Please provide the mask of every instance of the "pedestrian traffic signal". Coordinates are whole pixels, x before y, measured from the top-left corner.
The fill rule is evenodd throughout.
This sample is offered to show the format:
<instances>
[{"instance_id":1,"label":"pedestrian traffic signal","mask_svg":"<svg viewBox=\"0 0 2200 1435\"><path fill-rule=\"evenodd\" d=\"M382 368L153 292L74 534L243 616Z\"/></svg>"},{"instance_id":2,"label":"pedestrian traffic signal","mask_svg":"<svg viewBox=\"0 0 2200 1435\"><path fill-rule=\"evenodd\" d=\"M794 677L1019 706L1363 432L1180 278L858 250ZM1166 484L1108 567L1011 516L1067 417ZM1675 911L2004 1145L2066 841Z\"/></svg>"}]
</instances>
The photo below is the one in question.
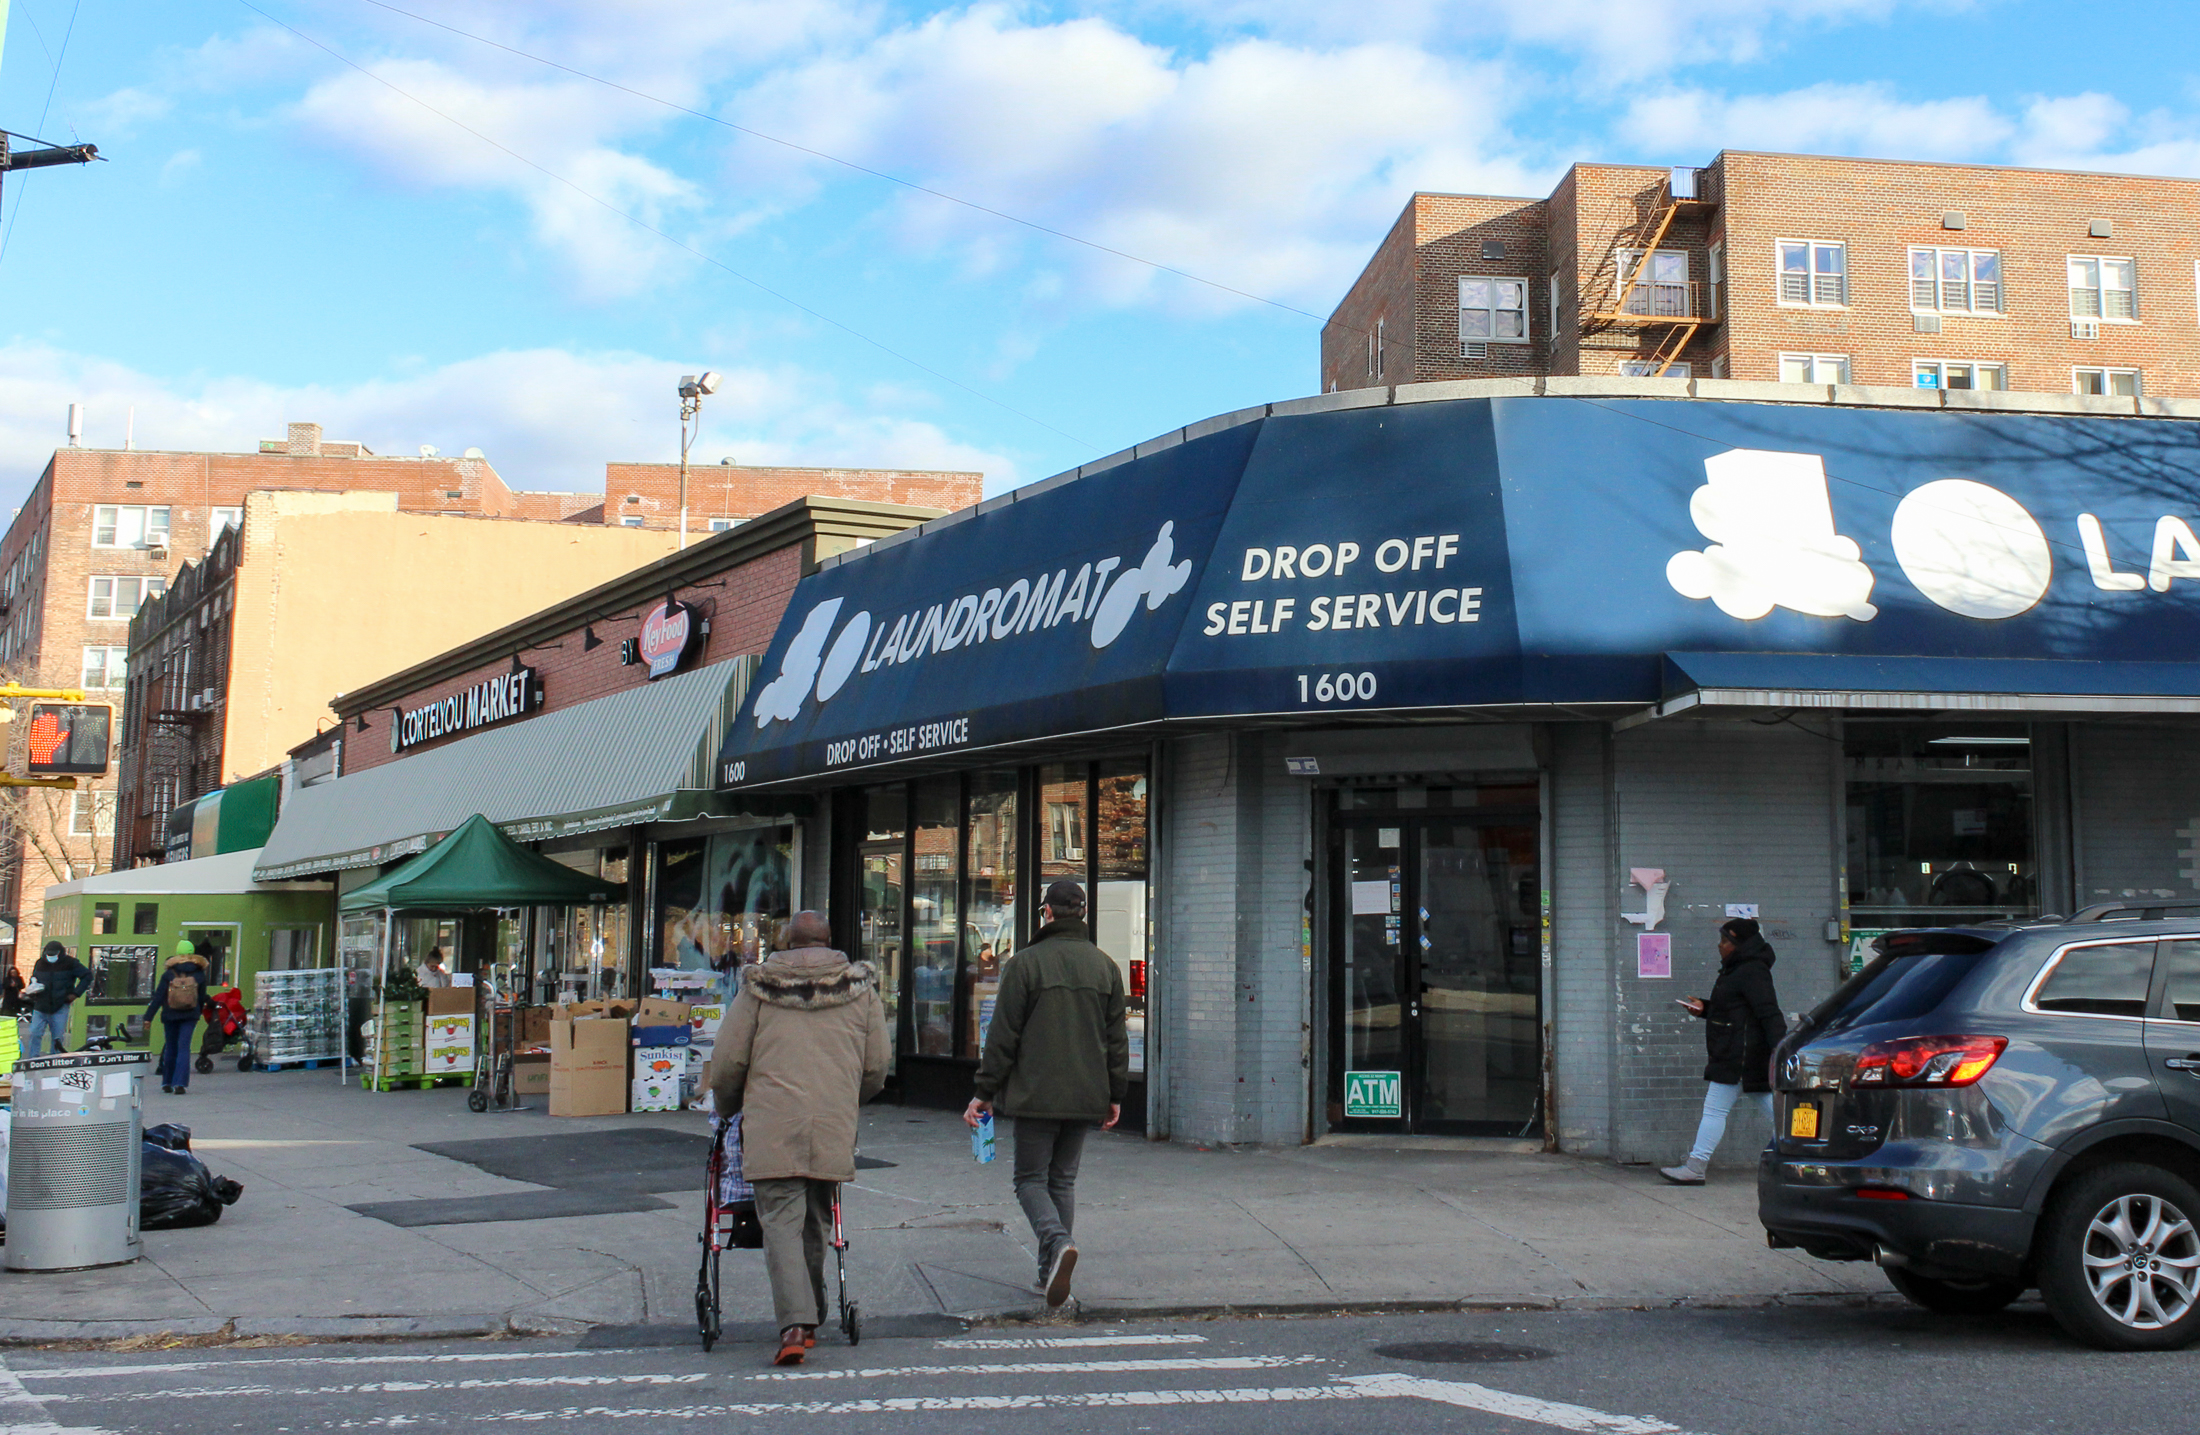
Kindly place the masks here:
<instances>
[{"instance_id":1,"label":"pedestrian traffic signal","mask_svg":"<svg viewBox=\"0 0 2200 1435\"><path fill-rule=\"evenodd\" d=\"M105 704L62 704L34 703L27 736L28 772L33 775L104 775L109 769L113 707Z\"/></svg>"}]
</instances>

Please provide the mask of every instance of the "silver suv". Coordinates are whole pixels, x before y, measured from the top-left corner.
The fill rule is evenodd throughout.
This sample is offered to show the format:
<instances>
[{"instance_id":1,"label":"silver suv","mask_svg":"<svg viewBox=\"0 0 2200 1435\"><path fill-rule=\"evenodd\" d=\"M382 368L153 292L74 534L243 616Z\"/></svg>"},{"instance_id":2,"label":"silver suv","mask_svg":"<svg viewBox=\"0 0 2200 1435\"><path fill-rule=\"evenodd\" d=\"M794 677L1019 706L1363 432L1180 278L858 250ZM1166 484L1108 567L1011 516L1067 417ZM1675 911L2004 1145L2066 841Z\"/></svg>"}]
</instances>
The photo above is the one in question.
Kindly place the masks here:
<instances>
[{"instance_id":1,"label":"silver suv","mask_svg":"<svg viewBox=\"0 0 2200 1435\"><path fill-rule=\"evenodd\" d=\"M1805 1018L1775 1053L1776 1131L1759 1167L1760 1216L1771 1243L1831 1260L1874 1260L1913 1302L1949 1314L1996 1311L2035 1285L2065 1331L2095 1346L2130 1350L2178 1348L2200 1336L2200 967L2200 913L2179 922L2160 909L2094 909L2057 925L1907 931L1882 939L1880 955Z\"/></svg>"}]
</instances>

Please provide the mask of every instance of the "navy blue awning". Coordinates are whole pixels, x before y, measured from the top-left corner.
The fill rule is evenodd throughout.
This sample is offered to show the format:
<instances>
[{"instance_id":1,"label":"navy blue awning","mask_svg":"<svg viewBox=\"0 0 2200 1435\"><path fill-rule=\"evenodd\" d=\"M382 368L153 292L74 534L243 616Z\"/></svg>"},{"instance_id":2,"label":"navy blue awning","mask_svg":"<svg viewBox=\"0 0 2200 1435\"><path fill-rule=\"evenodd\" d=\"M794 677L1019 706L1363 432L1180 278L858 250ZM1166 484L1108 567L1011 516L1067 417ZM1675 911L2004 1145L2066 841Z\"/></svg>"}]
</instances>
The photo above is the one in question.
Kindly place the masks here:
<instances>
[{"instance_id":1,"label":"navy blue awning","mask_svg":"<svg viewBox=\"0 0 2200 1435\"><path fill-rule=\"evenodd\" d=\"M1657 705L1686 690L2200 696L2200 538L2200 424L2164 419L1669 400L1536 397L1386 403L1341 395L1209 423L1100 470L1047 481L833 561L801 582L720 759L721 785L740 788L868 773L996 749L1174 724L1289 721L1547 705Z\"/></svg>"}]
</instances>

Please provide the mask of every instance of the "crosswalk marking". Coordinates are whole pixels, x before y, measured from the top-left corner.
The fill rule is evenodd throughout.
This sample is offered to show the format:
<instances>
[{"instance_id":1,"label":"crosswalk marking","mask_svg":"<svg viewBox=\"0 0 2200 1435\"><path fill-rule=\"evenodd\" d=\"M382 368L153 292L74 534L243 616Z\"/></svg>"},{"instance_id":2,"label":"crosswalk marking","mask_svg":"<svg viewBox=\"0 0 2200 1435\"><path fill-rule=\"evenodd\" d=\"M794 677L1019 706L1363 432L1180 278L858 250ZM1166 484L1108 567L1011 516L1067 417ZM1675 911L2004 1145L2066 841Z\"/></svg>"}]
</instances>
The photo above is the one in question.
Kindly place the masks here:
<instances>
[{"instance_id":1,"label":"crosswalk marking","mask_svg":"<svg viewBox=\"0 0 2200 1435\"><path fill-rule=\"evenodd\" d=\"M1087 1392L1060 1394L889 1397L812 1402L747 1402L647 1409L600 1407L505 1412L478 1418L486 1421L608 1420L641 1418L702 1420L749 1416L979 1411L988 1412L1071 1408L1076 1409L1180 1405L1358 1400L1383 1397L1392 1393L1334 1385L1295 1388Z\"/></svg>"},{"instance_id":2,"label":"crosswalk marking","mask_svg":"<svg viewBox=\"0 0 2200 1435\"><path fill-rule=\"evenodd\" d=\"M31 1394L4 1361L0 1361L0 1435L107 1435L107 1432L85 1427L64 1427L53 1420L41 1400Z\"/></svg>"},{"instance_id":3,"label":"crosswalk marking","mask_svg":"<svg viewBox=\"0 0 2200 1435\"><path fill-rule=\"evenodd\" d=\"M229 1370L284 1366L316 1366L391 1363L413 1366L441 1364L500 1363L534 1360L573 1360L576 1354L571 1350L482 1353L408 1354L363 1354L338 1356L258 1357L227 1360L200 1360L124 1365L91 1365L69 1368L37 1368L15 1372L24 1380L107 1379L141 1375L160 1375L216 1369ZM604 1351L615 1356L619 1351Z\"/></svg>"},{"instance_id":4,"label":"crosswalk marking","mask_svg":"<svg viewBox=\"0 0 2200 1435\"><path fill-rule=\"evenodd\" d=\"M166 1389L114 1394L50 1394L43 1398L50 1402L72 1401L97 1403L279 1394L290 1397L362 1394L410 1394L505 1388L536 1388L676 1385L705 1383L716 1377L710 1371L678 1374L652 1373L582 1375L518 1376L447 1381L394 1381L288 1388L263 1385Z\"/></svg>"},{"instance_id":5,"label":"crosswalk marking","mask_svg":"<svg viewBox=\"0 0 2200 1435\"><path fill-rule=\"evenodd\" d=\"M1507 1392L1468 1382L1437 1381L1396 1374L1344 1377L1342 1382L1373 1394L1417 1398L1463 1407L1589 1435L1683 1435L1676 1426L1652 1419L1614 1415L1585 1407Z\"/></svg>"},{"instance_id":6,"label":"crosswalk marking","mask_svg":"<svg viewBox=\"0 0 2200 1435\"><path fill-rule=\"evenodd\" d=\"M1323 1362L1323 1357L1311 1355L1289 1356L1241 1356L1034 1362L844 1369L829 1368L777 1370L752 1374L748 1379L764 1381L901 1378L940 1375L980 1375L1138 1373L1153 1371L1236 1370L1266 1369Z\"/></svg>"},{"instance_id":7,"label":"crosswalk marking","mask_svg":"<svg viewBox=\"0 0 2200 1435\"><path fill-rule=\"evenodd\" d=\"M999 1350L1132 1346L1155 1346L1205 1343L1207 1337L1185 1333L1152 1333L1038 1338L967 1338L947 1339L934 1342L938 1349Z\"/></svg>"}]
</instances>

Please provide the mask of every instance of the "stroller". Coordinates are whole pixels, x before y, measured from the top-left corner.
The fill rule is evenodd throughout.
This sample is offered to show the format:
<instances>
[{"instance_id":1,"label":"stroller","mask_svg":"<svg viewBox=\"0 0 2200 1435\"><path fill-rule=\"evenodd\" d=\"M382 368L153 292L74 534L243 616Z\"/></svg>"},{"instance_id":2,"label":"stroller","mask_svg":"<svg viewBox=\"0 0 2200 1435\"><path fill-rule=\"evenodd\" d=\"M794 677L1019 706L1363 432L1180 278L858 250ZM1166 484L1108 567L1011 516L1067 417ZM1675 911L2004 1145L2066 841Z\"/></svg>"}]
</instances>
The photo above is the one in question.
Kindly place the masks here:
<instances>
[{"instance_id":1,"label":"stroller","mask_svg":"<svg viewBox=\"0 0 2200 1435\"><path fill-rule=\"evenodd\" d=\"M705 1224L698 1238L703 1248L695 1296L698 1325L704 1352L710 1351L721 1333L720 1259L725 1248L760 1249L764 1240L755 1207L753 1187L741 1176L741 1114L720 1120L714 1117L714 1137L706 1163ZM843 1231L839 1187L834 1187L830 1244L835 1256L840 1328L851 1346L861 1343L862 1319L859 1304L850 1298L845 1267L847 1244Z\"/></svg>"},{"instance_id":2,"label":"stroller","mask_svg":"<svg viewBox=\"0 0 2200 1435\"><path fill-rule=\"evenodd\" d=\"M200 1074L210 1073L214 1066L214 1057L222 1053L233 1040L242 1047L238 1057L238 1070L247 1072L253 1063L254 1049L248 1031L248 1015L239 988L232 986L208 995L202 1007L205 1027L195 1068Z\"/></svg>"}]
</instances>

